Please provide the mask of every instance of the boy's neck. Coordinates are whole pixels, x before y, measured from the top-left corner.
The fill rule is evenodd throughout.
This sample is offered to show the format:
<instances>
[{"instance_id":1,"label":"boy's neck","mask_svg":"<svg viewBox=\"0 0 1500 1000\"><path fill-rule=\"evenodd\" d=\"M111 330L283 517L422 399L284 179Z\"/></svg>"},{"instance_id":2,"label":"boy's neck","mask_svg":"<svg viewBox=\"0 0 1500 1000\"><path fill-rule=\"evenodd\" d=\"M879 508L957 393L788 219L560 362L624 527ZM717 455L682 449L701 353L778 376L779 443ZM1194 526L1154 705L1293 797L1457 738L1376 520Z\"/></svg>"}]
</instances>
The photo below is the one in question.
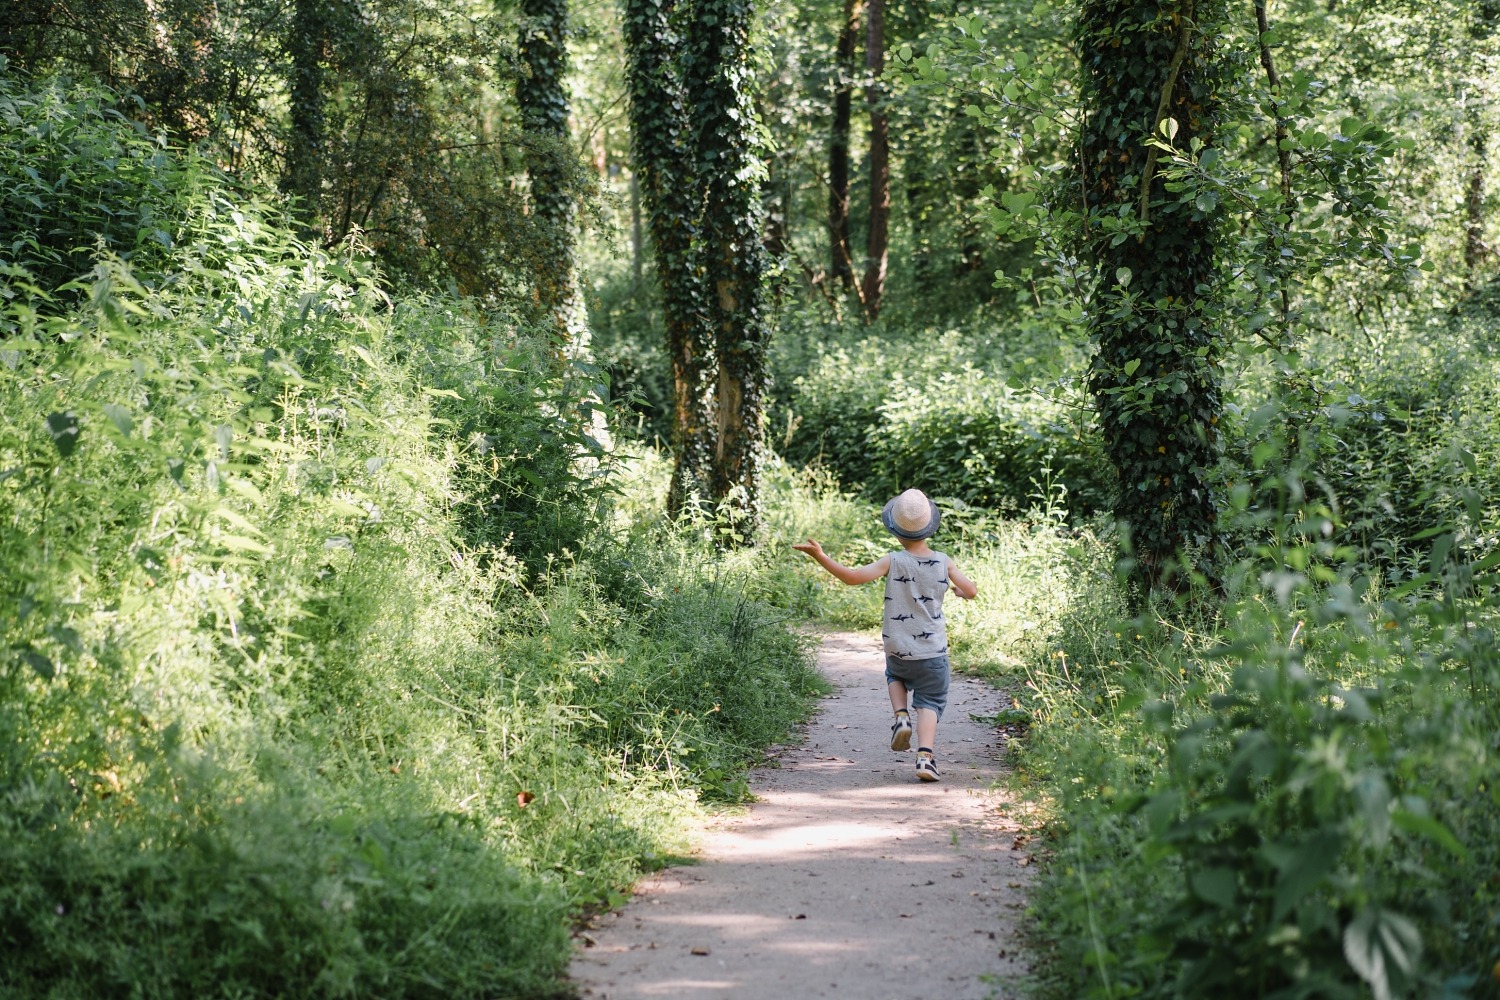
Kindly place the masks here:
<instances>
[{"instance_id":1,"label":"boy's neck","mask_svg":"<svg viewBox=\"0 0 1500 1000\"><path fill-rule=\"evenodd\" d=\"M928 546L927 539L903 539L899 539L906 552L917 555L924 555L931 554L932 550Z\"/></svg>"}]
</instances>

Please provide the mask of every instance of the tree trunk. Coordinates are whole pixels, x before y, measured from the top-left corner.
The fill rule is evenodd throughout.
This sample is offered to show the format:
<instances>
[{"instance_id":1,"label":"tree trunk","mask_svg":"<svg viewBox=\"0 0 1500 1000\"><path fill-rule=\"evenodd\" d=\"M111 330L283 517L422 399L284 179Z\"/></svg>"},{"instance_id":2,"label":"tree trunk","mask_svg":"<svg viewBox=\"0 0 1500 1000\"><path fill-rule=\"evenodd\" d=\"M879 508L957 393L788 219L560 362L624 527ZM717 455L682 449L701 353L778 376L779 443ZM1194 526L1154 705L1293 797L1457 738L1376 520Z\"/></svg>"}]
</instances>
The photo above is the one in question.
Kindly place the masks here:
<instances>
[{"instance_id":1,"label":"tree trunk","mask_svg":"<svg viewBox=\"0 0 1500 1000\"><path fill-rule=\"evenodd\" d=\"M754 13L753 0L697 0L688 41L687 82L693 105L695 159L701 166L703 259L710 271L714 294L710 302L718 374L715 397L716 435L712 480L713 498L732 529L725 540L737 544L751 542L759 519L759 489L769 328L763 285L766 266L757 175L761 173L752 94L750 34Z\"/></svg>"},{"instance_id":2,"label":"tree trunk","mask_svg":"<svg viewBox=\"0 0 1500 1000\"><path fill-rule=\"evenodd\" d=\"M713 331L709 323L708 304L694 249L698 212L696 161L692 147L687 96L675 63L677 41L671 19L673 0L625 0L623 23L628 53L628 83L635 163L647 211L662 299L665 331L673 378L672 448L674 453L674 470L668 497L669 513L680 513L692 496L709 497L714 432L709 411Z\"/></svg>"},{"instance_id":3,"label":"tree trunk","mask_svg":"<svg viewBox=\"0 0 1500 1000\"><path fill-rule=\"evenodd\" d=\"M1475 114L1470 126L1470 144L1473 157L1465 199L1465 242L1464 246L1465 288L1471 291L1480 284L1484 273L1483 267L1488 251L1485 240L1485 172L1487 165L1486 152L1488 133Z\"/></svg>"},{"instance_id":4,"label":"tree trunk","mask_svg":"<svg viewBox=\"0 0 1500 1000\"><path fill-rule=\"evenodd\" d=\"M640 294L642 281L643 231L639 172L632 166L630 185L632 268L633 293Z\"/></svg>"},{"instance_id":5,"label":"tree trunk","mask_svg":"<svg viewBox=\"0 0 1500 1000\"><path fill-rule=\"evenodd\" d=\"M830 274L842 284L846 291L853 290L854 274L850 248L849 217L850 200L849 181L849 155L855 56L861 4L861 0L844 0L842 19L836 52L833 115L828 154L829 188L828 221L831 261Z\"/></svg>"},{"instance_id":6,"label":"tree trunk","mask_svg":"<svg viewBox=\"0 0 1500 1000\"><path fill-rule=\"evenodd\" d=\"M288 137L286 165L282 185L284 192L301 200L299 210L310 231L321 215L322 167L326 144L323 63L328 37L327 4L321 0L295 0L291 29L287 42L290 59L290 132Z\"/></svg>"},{"instance_id":7,"label":"tree trunk","mask_svg":"<svg viewBox=\"0 0 1500 1000\"><path fill-rule=\"evenodd\" d=\"M1109 230L1096 224L1087 231L1084 250L1099 274L1099 306L1090 310L1092 331L1098 347L1089 375L1107 450L1120 479L1115 513L1134 551L1136 581L1149 588L1186 582L1173 576L1179 555L1190 554L1209 571L1217 537L1218 496L1212 475L1220 452L1219 418L1222 407L1217 362L1222 342L1212 323L1216 268L1216 233L1223 208L1166 193L1143 139L1164 117L1176 120L1175 146L1184 147L1195 138L1212 147L1228 76L1214 48L1224 16L1217 0L1085 0L1078 15L1078 47L1085 69L1080 95L1086 115L1080 150L1080 182L1091 218L1114 217L1139 222L1140 232L1117 242Z\"/></svg>"},{"instance_id":8,"label":"tree trunk","mask_svg":"<svg viewBox=\"0 0 1500 1000\"><path fill-rule=\"evenodd\" d=\"M587 350L587 331L576 277L574 224L575 204L568 177L575 156L568 129L570 104L566 87L567 59L566 34L568 17L566 0L522 0L518 50L525 70L516 83L516 95L522 123L531 140L527 158L532 216L537 228L537 243L533 261L533 292L537 305L552 321L562 358L582 356Z\"/></svg>"},{"instance_id":9,"label":"tree trunk","mask_svg":"<svg viewBox=\"0 0 1500 1000\"><path fill-rule=\"evenodd\" d=\"M1466 103L1466 122L1472 161L1465 198L1465 243L1464 247L1465 287L1471 291L1481 284L1485 276L1484 260L1492 252L1485 241L1485 210L1486 192L1485 173L1488 163L1486 155L1490 134L1484 120L1482 99L1471 86ZM1479 0L1474 9L1468 32L1471 42L1482 43L1491 38L1500 22L1500 0ZM1474 55L1470 54L1470 62L1479 62Z\"/></svg>"},{"instance_id":10,"label":"tree trunk","mask_svg":"<svg viewBox=\"0 0 1500 1000\"><path fill-rule=\"evenodd\" d=\"M867 11L866 67L870 78L865 92L870 114L869 150L870 172L870 199L866 251L866 263L861 296L868 322L873 321L879 314L887 270L890 197L889 142L887 117L883 108L884 89L879 79L883 69L883 26L884 0L869 0Z\"/></svg>"}]
</instances>

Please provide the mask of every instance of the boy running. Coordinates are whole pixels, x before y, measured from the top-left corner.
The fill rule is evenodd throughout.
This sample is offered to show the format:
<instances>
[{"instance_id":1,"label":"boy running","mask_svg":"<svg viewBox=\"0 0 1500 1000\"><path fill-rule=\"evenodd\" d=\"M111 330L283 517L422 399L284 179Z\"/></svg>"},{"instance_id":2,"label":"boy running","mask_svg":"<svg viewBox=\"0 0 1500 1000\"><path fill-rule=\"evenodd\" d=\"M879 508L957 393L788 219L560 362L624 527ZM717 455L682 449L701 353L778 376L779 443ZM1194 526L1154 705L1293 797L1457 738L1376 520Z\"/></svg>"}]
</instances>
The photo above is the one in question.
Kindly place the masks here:
<instances>
[{"instance_id":1,"label":"boy running","mask_svg":"<svg viewBox=\"0 0 1500 1000\"><path fill-rule=\"evenodd\" d=\"M911 712L916 712L917 774L921 781L934 782L940 779L933 755L937 725L947 704L950 675L945 623L942 611L943 597L951 582L954 593L965 599L975 599L978 589L945 554L931 550L926 540L937 531L941 516L936 506L921 490L909 489L887 503L882 513L882 524L901 541L902 548L858 569L846 567L827 556L815 539L792 546L813 558L841 582L853 586L886 577L882 634L886 663L887 689L895 716L890 747L900 752L910 748L913 731Z\"/></svg>"}]
</instances>

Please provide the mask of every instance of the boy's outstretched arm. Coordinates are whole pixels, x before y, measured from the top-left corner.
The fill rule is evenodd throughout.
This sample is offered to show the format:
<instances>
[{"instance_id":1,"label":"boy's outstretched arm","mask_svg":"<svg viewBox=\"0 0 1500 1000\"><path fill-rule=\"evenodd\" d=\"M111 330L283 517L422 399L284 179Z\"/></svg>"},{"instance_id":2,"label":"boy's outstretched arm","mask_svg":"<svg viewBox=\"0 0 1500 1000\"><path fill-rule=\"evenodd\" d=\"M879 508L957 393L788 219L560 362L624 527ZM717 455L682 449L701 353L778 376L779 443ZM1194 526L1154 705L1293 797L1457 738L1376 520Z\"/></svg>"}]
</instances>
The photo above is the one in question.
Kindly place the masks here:
<instances>
[{"instance_id":1,"label":"boy's outstretched arm","mask_svg":"<svg viewBox=\"0 0 1500 1000\"><path fill-rule=\"evenodd\" d=\"M950 559L948 569L949 579L955 594L964 599L971 600L977 596L977 587Z\"/></svg>"},{"instance_id":2,"label":"boy's outstretched arm","mask_svg":"<svg viewBox=\"0 0 1500 1000\"><path fill-rule=\"evenodd\" d=\"M873 563L857 568L846 567L828 556L817 541L809 539L804 543L794 544L792 548L805 553L821 564L830 573L845 584L856 585L871 582L884 576L889 569L889 555L885 556Z\"/></svg>"}]
</instances>

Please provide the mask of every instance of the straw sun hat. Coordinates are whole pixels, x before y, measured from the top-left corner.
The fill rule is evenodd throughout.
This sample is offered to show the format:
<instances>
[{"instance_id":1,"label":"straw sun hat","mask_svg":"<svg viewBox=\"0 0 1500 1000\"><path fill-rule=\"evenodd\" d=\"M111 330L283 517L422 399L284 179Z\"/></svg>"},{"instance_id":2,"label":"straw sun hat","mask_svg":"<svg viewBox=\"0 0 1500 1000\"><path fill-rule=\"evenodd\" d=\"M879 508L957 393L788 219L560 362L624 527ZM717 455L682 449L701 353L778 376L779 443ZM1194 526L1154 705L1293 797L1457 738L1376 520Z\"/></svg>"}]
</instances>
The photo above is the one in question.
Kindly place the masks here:
<instances>
[{"instance_id":1,"label":"straw sun hat","mask_svg":"<svg viewBox=\"0 0 1500 1000\"><path fill-rule=\"evenodd\" d=\"M892 499L885 505L882 514L882 522L888 530L899 537L912 540L926 538L936 533L940 522L940 513L936 505L920 490L909 489Z\"/></svg>"}]
</instances>

